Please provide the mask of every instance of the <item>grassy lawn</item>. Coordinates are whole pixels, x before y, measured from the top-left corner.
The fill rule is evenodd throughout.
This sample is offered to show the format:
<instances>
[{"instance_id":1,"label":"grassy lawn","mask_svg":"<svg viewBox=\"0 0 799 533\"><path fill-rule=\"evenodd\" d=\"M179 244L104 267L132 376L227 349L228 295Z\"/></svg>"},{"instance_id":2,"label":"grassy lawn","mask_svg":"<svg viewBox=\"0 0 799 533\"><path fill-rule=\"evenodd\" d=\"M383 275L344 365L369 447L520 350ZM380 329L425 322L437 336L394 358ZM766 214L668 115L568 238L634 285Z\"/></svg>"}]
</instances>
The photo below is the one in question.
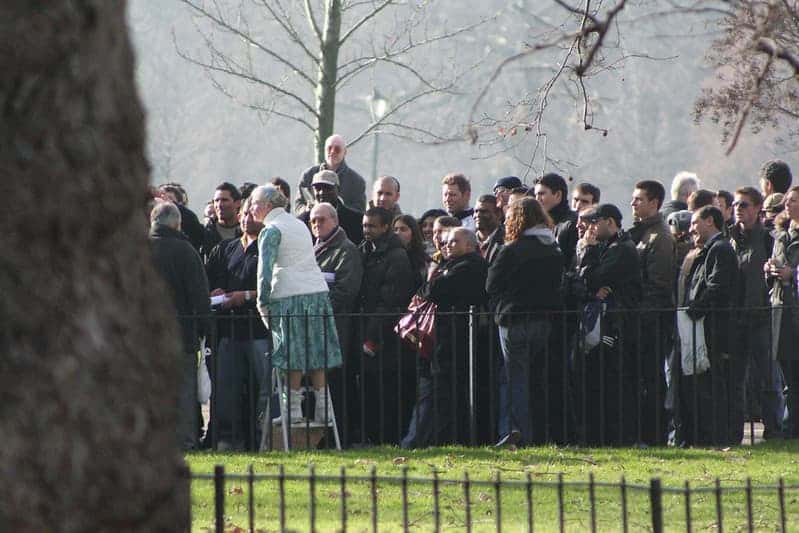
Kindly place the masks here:
<instances>
[{"instance_id":1,"label":"grassy lawn","mask_svg":"<svg viewBox=\"0 0 799 533\"><path fill-rule=\"evenodd\" d=\"M526 531L528 512L526 479L532 479L532 513L536 531L558 531L558 475L565 481L562 496L566 531L587 531L591 523L591 506L587 482L591 473L597 483L594 492L597 531L618 531L622 529L622 499L619 487L605 487L601 483L618 483L623 476L628 485L649 486L650 478L660 478L664 488L683 489L686 479L693 488L712 488L719 477L722 487L740 489L722 493L723 527L730 532L746 528L747 506L743 487L748 477L754 485L775 486L781 476L792 489L784 493L789 528L799 522L799 441L785 441L722 450L704 449L600 449L541 447L512 451L483 448L440 448L410 452L389 447L335 452L249 454L193 453L186 457L193 474L211 474L216 464L224 465L227 474L246 474L251 464L255 473L275 475L282 464L287 475L307 475L312 463L317 475L339 476L343 466L347 475L365 478L346 482L347 531L371 531L372 503L369 476L374 466L378 475L400 479L407 469L408 521L412 530L431 531L434 527L434 492L430 480L436 472L439 479L439 518L441 530L464 530L466 514L464 483L446 483L442 480L462 481L467 471L472 482L469 492L471 519L475 531L495 530L498 510L503 531ZM341 530L342 500L339 479L315 482L315 516L318 531ZM403 520L402 490L400 482L385 480L376 482L377 520L382 531L401 531ZM298 531L310 531L310 500L308 480L285 480L286 528ZM278 480L256 480L254 493L256 530L279 531L279 497ZM225 492L227 531L248 527L248 481L244 478L226 481ZM752 518L756 530L779 529L779 502L777 489L754 491L752 498ZM214 514L213 480L194 480L192 486L194 531L211 530ZM629 531L651 530L649 491L631 487L626 490ZM693 493L690 500L693 531L711 530L716 522L716 495L712 492ZM684 494L665 492L662 499L665 530L685 532L686 510ZM498 474L502 480L517 480L522 482L502 487L499 494L491 483Z\"/></svg>"}]
</instances>

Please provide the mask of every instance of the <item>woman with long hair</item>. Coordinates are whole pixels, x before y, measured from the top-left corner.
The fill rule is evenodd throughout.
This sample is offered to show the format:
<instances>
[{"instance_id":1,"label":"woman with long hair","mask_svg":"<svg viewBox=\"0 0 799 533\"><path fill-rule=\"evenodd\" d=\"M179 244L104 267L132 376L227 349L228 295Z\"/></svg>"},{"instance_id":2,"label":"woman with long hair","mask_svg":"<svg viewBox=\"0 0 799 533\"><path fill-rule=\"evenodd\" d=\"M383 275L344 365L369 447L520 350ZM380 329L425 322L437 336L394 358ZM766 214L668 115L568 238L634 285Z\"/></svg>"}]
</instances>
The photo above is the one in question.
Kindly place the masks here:
<instances>
[{"instance_id":1,"label":"woman with long hair","mask_svg":"<svg viewBox=\"0 0 799 533\"><path fill-rule=\"evenodd\" d=\"M392 224L393 231L399 238L408 255L414 274L414 288L418 289L424 281L430 261L430 257L426 252L420 229L416 219L410 215L404 214L395 217Z\"/></svg>"},{"instance_id":2,"label":"woman with long hair","mask_svg":"<svg viewBox=\"0 0 799 533\"><path fill-rule=\"evenodd\" d=\"M799 359L799 311L796 307L799 303L799 286L797 275L799 264L799 186L794 186L786 192L783 200L784 210L776 219L775 226L778 232L774 243L772 257L764 264L764 271L771 284L772 324L774 354L782 366L788 391L788 408L790 415L788 425L784 430L784 437L789 438L799 438Z\"/></svg>"},{"instance_id":3,"label":"woman with long hair","mask_svg":"<svg viewBox=\"0 0 799 533\"><path fill-rule=\"evenodd\" d=\"M562 306L560 288L564 265L563 257L552 230L552 220L537 200L527 197L511 203L507 212L505 244L489 267L486 288L499 330L500 343L504 362L504 371L500 375L500 388L499 445L526 445L542 440L539 434L533 435L533 427L542 428L544 423L536 415L544 412L542 396L547 390L545 373L538 370L548 367L545 360L551 327L547 312L556 311Z\"/></svg>"}]
</instances>

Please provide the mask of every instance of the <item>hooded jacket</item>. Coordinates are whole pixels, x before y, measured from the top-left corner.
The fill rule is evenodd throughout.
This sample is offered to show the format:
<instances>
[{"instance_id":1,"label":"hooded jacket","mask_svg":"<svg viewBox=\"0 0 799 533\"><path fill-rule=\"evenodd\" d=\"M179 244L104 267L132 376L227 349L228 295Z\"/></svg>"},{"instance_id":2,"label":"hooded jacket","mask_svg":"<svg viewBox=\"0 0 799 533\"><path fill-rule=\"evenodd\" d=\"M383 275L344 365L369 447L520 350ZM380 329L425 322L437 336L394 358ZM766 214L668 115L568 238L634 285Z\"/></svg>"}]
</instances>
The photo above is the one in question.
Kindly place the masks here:
<instances>
[{"instance_id":1,"label":"hooded jacket","mask_svg":"<svg viewBox=\"0 0 799 533\"><path fill-rule=\"evenodd\" d=\"M562 306L561 283L564 267L563 255L551 230L539 227L526 230L519 238L500 249L489 268L486 283L486 288L491 306L495 313L496 324L507 326L516 318L523 321L525 313L560 310Z\"/></svg>"}]
</instances>

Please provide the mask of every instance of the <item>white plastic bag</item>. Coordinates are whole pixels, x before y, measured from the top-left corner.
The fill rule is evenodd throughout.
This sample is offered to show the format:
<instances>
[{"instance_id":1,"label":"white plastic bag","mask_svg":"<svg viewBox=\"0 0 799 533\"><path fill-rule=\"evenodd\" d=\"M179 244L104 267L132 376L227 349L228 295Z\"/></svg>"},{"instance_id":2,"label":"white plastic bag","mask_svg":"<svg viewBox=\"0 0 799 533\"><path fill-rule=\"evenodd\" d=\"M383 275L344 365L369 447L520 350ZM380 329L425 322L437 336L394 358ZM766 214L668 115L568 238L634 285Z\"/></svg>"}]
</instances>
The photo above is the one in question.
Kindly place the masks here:
<instances>
[{"instance_id":1,"label":"white plastic bag","mask_svg":"<svg viewBox=\"0 0 799 533\"><path fill-rule=\"evenodd\" d=\"M710 368L710 363L707 352L704 331L704 317L694 322L683 309L677 312L678 330L680 338L682 373L687 376L702 374Z\"/></svg>"},{"instance_id":2,"label":"white plastic bag","mask_svg":"<svg viewBox=\"0 0 799 533\"><path fill-rule=\"evenodd\" d=\"M205 346L207 345L204 337L201 341L198 364L197 377L197 395L199 404L204 404L210 401L212 386L206 363L206 358L211 352L210 348Z\"/></svg>"}]
</instances>

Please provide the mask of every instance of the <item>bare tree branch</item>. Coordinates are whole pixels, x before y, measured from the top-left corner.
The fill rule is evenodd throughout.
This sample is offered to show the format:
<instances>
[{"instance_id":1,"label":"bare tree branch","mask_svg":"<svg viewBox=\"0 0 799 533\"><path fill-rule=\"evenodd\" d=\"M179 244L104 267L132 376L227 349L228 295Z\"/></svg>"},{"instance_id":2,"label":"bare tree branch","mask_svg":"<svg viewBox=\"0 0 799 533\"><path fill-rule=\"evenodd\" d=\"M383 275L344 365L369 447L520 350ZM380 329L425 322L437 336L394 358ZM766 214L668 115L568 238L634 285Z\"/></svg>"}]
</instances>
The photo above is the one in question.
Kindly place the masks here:
<instances>
[{"instance_id":1,"label":"bare tree branch","mask_svg":"<svg viewBox=\"0 0 799 533\"><path fill-rule=\"evenodd\" d=\"M318 43L322 43L323 40L321 31L316 21L315 16L313 12L311 4L311 0L305 0L304 5L306 16L310 27L314 34L317 38Z\"/></svg>"},{"instance_id":2,"label":"bare tree branch","mask_svg":"<svg viewBox=\"0 0 799 533\"><path fill-rule=\"evenodd\" d=\"M316 64L319 62L318 57L309 49L305 45L302 38L288 20L284 13L282 16L275 12L273 7L271 7L270 2L274 2L274 0L260 0L260 4L272 15L277 24L281 26L295 44Z\"/></svg>"},{"instance_id":3,"label":"bare tree branch","mask_svg":"<svg viewBox=\"0 0 799 533\"><path fill-rule=\"evenodd\" d=\"M196 4L191 0L178 0L188 6L213 22L218 26L231 33L239 37L249 44L254 46L278 62L283 64L297 74L312 86L315 86L316 82L299 67L293 64L280 54L265 46L248 35L229 24L224 18L214 15L200 6Z\"/></svg>"},{"instance_id":4,"label":"bare tree branch","mask_svg":"<svg viewBox=\"0 0 799 533\"><path fill-rule=\"evenodd\" d=\"M756 48L757 50L766 54L771 57L777 58L783 60L790 65L794 72L794 76L799 76L799 56L785 49L777 44L772 38L762 37L757 42Z\"/></svg>"},{"instance_id":5,"label":"bare tree branch","mask_svg":"<svg viewBox=\"0 0 799 533\"><path fill-rule=\"evenodd\" d=\"M344 34L339 40L339 45L343 45L361 26L373 18L395 1L393 0L385 0L370 12L365 15L358 21L347 31Z\"/></svg>"}]
</instances>

